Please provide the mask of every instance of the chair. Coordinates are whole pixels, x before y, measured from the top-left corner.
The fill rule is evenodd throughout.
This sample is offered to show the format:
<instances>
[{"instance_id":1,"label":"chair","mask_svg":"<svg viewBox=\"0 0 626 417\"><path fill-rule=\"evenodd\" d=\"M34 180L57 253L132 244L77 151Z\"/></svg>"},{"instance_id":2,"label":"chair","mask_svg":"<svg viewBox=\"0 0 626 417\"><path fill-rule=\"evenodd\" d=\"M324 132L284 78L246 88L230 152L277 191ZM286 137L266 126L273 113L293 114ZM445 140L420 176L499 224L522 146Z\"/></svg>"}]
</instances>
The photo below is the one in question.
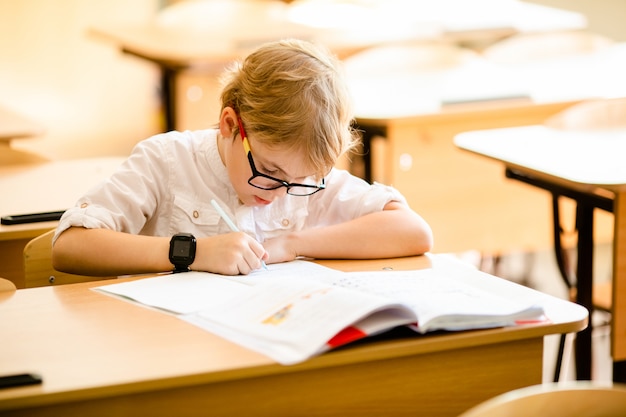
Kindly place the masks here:
<instances>
[{"instance_id":1,"label":"chair","mask_svg":"<svg viewBox=\"0 0 626 417\"><path fill-rule=\"evenodd\" d=\"M478 57L475 52L446 42L416 42L414 43L406 43L390 44L368 48L345 59L344 64L348 76L353 77L359 76L382 77L390 77L431 71L436 72L456 67Z\"/></svg>"},{"instance_id":2,"label":"chair","mask_svg":"<svg viewBox=\"0 0 626 417\"><path fill-rule=\"evenodd\" d=\"M518 64L544 60L550 60L595 52L613 45L615 41L601 35L581 30L582 31L569 31L538 33L527 33L515 35L498 42L484 49L483 56L491 61L503 64Z\"/></svg>"},{"instance_id":3,"label":"chair","mask_svg":"<svg viewBox=\"0 0 626 417\"><path fill-rule=\"evenodd\" d=\"M622 128L626 127L626 98L611 98L613 99L591 100L586 101L574 105L547 119L544 124L555 129L568 130L592 130Z\"/></svg>"},{"instance_id":4,"label":"chair","mask_svg":"<svg viewBox=\"0 0 626 417\"><path fill-rule=\"evenodd\" d=\"M4 278L0 278L0 292L9 291L14 291L16 290L16 286L13 282L9 280Z\"/></svg>"},{"instance_id":5,"label":"chair","mask_svg":"<svg viewBox=\"0 0 626 417\"><path fill-rule=\"evenodd\" d=\"M101 280L112 277L100 277L76 275L62 272L55 270L52 265L52 238L55 231L53 230L32 239L25 247L23 252L24 258L25 288L65 284Z\"/></svg>"},{"instance_id":6,"label":"chair","mask_svg":"<svg viewBox=\"0 0 626 417\"><path fill-rule=\"evenodd\" d=\"M480 404L463 413L458 417L515 417L538 416L563 417L581 416L590 417L613 417L626 415L626 385L618 384L602 384L585 381L579 381L565 384L546 384L523 388L499 395Z\"/></svg>"}]
</instances>

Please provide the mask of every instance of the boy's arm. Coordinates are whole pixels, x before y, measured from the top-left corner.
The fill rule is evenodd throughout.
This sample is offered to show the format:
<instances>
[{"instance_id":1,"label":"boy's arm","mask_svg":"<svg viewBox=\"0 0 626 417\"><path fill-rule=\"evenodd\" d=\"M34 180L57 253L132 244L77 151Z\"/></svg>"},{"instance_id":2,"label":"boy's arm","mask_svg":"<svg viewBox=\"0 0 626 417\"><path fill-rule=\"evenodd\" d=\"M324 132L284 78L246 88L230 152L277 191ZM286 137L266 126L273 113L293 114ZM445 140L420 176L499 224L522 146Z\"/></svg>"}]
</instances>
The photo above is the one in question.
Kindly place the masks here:
<instances>
[{"instance_id":1,"label":"boy's arm","mask_svg":"<svg viewBox=\"0 0 626 417\"><path fill-rule=\"evenodd\" d=\"M62 233L55 242L53 249L53 266L57 270L76 274L98 276L128 275L171 271L174 267L169 261L169 237L158 237L137 235L105 229L88 229L80 227L71 227ZM266 257L263 246L245 233L238 232L197 239L197 246L195 260L190 266L192 270L206 271L229 275L246 274L261 267L261 259Z\"/></svg>"},{"instance_id":2,"label":"boy's arm","mask_svg":"<svg viewBox=\"0 0 626 417\"><path fill-rule=\"evenodd\" d=\"M88 229L80 227L70 227L61 234L54 243L52 254L52 260L54 268L61 271L83 275L106 276L171 271L172 267L168 259L169 239L162 237L151 237L119 232L106 229Z\"/></svg>"},{"instance_id":3,"label":"boy's arm","mask_svg":"<svg viewBox=\"0 0 626 417\"><path fill-rule=\"evenodd\" d=\"M432 231L426 221L408 207L400 203L390 202L385 207L383 211L373 213L342 223L326 227L307 229L266 241L264 245L269 255L269 263L288 261L300 256L322 259L358 259L395 257L417 255L422 254L431 250L433 243Z\"/></svg>"}]
</instances>

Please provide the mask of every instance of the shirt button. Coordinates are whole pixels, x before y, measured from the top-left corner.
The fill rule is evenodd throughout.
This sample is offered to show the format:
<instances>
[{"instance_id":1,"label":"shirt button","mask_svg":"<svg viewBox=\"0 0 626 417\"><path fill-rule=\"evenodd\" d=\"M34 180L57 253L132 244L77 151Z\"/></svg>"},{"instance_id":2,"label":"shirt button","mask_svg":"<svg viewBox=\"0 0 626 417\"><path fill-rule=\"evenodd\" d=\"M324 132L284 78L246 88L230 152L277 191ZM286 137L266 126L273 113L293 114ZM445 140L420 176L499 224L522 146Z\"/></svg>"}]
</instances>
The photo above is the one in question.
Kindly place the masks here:
<instances>
[{"instance_id":1,"label":"shirt button","mask_svg":"<svg viewBox=\"0 0 626 417\"><path fill-rule=\"evenodd\" d=\"M283 219L282 222L281 222L284 227L285 227L289 226L290 222L288 219Z\"/></svg>"},{"instance_id":2,"label":"shirt button","mask_svg":"<svg viewBox=\"0 0 626 417\"><path fill-rule=\"evenodd\" d=\"M80 206L80 208L86 208L88 205L88 203L82 203Z\"/></svg>"},{"instance_id":3,"label":"shirt button","mask_svg":"<svg viewBox=\"0 0 626 417\"><path fill-rule=\"evenodd\" d=\"M193 213L193 217L197 219L199 216L199 212L196 210L194 210Z\"/></svg>"}]
</instances>

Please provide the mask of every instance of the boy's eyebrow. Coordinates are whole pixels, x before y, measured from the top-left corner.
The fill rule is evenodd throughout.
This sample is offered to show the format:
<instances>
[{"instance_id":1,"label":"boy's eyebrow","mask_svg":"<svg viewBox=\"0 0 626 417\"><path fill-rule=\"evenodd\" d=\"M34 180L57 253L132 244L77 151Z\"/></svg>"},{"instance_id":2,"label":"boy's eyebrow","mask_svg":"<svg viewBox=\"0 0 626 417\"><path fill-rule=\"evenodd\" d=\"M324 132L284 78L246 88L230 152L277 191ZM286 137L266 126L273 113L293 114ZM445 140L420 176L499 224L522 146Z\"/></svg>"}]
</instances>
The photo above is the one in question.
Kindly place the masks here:
<instances>
[{"instance_id":1,"label":"boy's eyebrow","mask_svg":"<svg viewBox=\"0 0 626 417\"><path fill-rule=\"evenodd\" d=\"M286 175L287 175L287 172L281 167L277 164L275 163L262 160L261 162L264 168L268 170L274 171L278 171Z\"/></svg>"},{"instance_id":2,"label":"boy's eyebrow","mask_svg":"<svg viewBox=\"0 0 626 417\"><path fill-rule=\"evenodd\" d=\"M263 167L269 170L278 171L283 174L284 174L285 177L289 177L289 174L282 168L278 165L272 162L262 161ZM294 177L292 180L296 179L305 178L315 175L313 174L309 175L303 175L298 177Z\"/></svg>"}]
</instances>

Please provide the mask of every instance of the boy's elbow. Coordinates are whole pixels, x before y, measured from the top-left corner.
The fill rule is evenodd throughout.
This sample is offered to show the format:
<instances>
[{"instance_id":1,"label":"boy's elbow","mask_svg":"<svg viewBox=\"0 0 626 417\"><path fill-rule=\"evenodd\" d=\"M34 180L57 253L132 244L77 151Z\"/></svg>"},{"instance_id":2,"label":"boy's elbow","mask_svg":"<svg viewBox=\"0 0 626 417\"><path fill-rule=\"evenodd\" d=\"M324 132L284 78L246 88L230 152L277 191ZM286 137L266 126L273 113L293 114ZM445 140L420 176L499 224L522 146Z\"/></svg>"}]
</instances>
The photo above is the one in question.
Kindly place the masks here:
<instances>
[{"instance_id":1,"label":"boy's elbow","mask_svg":"<svg viewBox=\"0 0 626 417\"><path fill-rule=\"evenodd\" d=\"M434 245L434 238L433 234L432 229L428 223L424 219L419 216L417 216L418 221L414 223L414 235L415 237L413 241L415 246L413 248L416 255L421 255L431 251Z\"/></svg>"},{"instance_id":2,"label":"boy's elbow","mask_svg":"<svg viewBox=\"0 0 626 417\"><path fill-rule=\"evenodd\" d=\"M415 227L415 234L417 235L417 239L415 241L417 247L415 248L418 255L422 255L432 250L435 243L435 240L433 234L433 230L428 223L424 218L416 214L417 221L414 223Z\"/></svg>"},{"instance_id":3,"label":"boy's elbow","mask_svg":"<svg viewBox=\"0 0 626 417\"><path fill-rule=\"evenodd\" d=\"M57 246L59 245L54 245L52 249L52 254L51 258L52 266L55 270L68 273L72 272L70 267L68 264L68 258L62 249Z\"/></svg>"},{"instance_id":4,"label":"boy's elbow","mask_svg":"<svg viewBox=\"0 0 626 417\"><path fill-rule=\"evenodd\" d=\"M418 239L417 240L416 251L418 255L421 255L431 251L434 245L434 239L432 231L429 226L426 229L422 231Z\"/></svg>"},{"instance_id":5,"label":"boy's elbow","mask_svg":"<svg viewBox=\"0 0 626 417\"><path fill-rule=\"evenodd\" d=\"M72 248L72 242L66 235L67 231L60 235L58 239L53 243L51 254L51 263L53 268L59 272L72 273L80 273L76 270L75 261L75 252Z\"/></svg>"}]
</instances>

